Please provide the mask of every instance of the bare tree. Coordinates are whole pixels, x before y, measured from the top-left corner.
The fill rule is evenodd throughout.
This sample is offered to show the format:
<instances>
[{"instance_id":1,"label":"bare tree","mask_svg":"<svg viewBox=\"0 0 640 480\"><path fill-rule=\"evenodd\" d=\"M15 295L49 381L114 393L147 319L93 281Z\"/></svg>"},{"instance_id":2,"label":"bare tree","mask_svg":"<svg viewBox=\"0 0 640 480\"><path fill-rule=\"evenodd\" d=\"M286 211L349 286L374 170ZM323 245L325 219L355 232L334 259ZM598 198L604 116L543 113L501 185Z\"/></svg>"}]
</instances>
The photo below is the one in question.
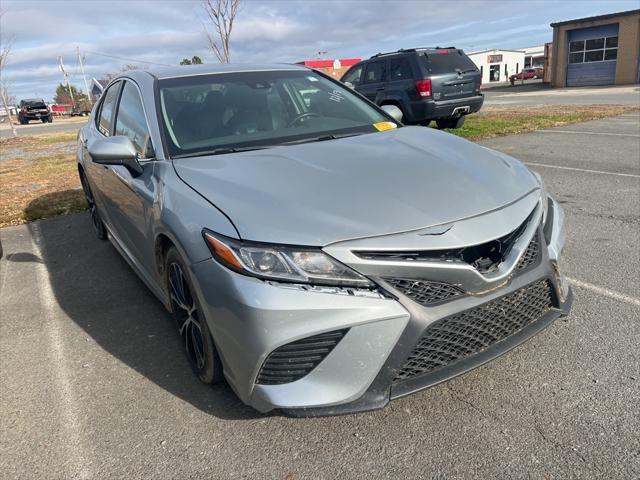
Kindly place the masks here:
<instances>
[{"instance_id":1,"label":"bare tree","mask_svg":"<svg viewBox=\"0 0 640 480\"><path fill-rule=\"evenodd\" d=\"M9 84L3 76L11 51L13 40L9 39L5 41L0 36L0 95L5 112L14 137L19 136L12 121L9 107L8 96L9 98L8 92ZM1 19L5 12L0 10L0 26L1 24Z\"/></svg>"},{"instance_id":2,"label":"bare tree","mask_svg":"<svg viewBox=\"0 0 640 480\"><path fill-rule=\"evenodd\" d=\"M240 4L240 0L202 0L204 9L212 25L212 32L205 28L209 46L221 63L229 63L230 59L230 41L234 20L238 12Z\"/></svg>"}]
</instances>

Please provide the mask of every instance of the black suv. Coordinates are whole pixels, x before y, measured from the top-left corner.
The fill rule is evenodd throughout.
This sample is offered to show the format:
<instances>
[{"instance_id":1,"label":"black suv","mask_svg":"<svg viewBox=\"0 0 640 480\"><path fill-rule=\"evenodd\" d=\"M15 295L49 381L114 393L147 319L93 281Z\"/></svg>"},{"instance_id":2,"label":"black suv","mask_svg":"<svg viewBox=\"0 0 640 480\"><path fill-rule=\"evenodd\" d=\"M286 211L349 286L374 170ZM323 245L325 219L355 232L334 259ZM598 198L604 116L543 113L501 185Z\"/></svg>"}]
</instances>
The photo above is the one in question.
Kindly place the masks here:
<instances>
[{"instance_id":1,"label":"black suv","mask_svg":"<svg viewBox=\"0 0 640 480\"><path fill-rule=\"evenodd\" d=\"M20 109L18 113L18 119L21 124L28 124L30 120L39 120L45 123L51 123L53 118L50 108L45 103L43 99L26 99L20 101Z\"/></svg>"},{"instance_id":2,"label":"black suv","mask_svg":"<svg viewBox=\"0 0 640 480\"><path fill-rule=\"evenodd\" d=\"M479 111L484 101L484 95L480 93L481 81L480 71L463 51L454 47L442 48L427 48L403 49L395 52L378 54L355 65L345 73L341 80L378 105L394 105L401 109L405 123L428 125L431 120L436 120L438 128L460 128L463 124L465 115Z\"/></svg>"}]
</instances>

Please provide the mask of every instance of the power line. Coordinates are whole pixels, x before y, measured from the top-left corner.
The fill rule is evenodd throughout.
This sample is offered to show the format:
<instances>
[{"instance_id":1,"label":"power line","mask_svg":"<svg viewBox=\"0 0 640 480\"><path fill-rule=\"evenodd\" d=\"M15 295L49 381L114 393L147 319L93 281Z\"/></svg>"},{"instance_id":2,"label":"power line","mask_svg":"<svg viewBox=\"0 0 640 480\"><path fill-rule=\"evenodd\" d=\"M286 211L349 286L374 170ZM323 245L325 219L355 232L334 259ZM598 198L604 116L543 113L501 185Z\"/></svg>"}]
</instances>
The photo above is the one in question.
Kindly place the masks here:
<instances>
[{"instance_id":1,"label":"power line","mask_svg":"<svg viewBox=\"0 0 640 480\"><path fill-rule=\"evenodd\" d=\"M123 57L116 56L99 52L85 51L85 53L106 57L114 59L139 63L143 63L151 65L171 67L172 65L154 62L145 61L141 60Z\"/></svg>"}]
</instances>

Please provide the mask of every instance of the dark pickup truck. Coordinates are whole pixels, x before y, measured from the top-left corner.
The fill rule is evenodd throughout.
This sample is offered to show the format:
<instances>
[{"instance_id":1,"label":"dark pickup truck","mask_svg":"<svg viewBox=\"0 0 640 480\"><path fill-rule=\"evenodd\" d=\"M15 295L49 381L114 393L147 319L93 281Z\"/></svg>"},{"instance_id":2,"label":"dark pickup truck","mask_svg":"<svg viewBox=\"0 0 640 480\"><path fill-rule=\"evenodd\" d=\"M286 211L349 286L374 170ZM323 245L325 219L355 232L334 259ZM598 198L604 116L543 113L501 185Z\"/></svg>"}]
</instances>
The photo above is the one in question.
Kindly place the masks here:
<instances>
[{"instance_id":1,"label":"dark pickup truck","mask_svg":"<svg viewBox=\"0 0 640 480\"><path fill-rule=\"evenodd\" d=\"M20 101L20 109L18 113L18 119L21 124L27 124L32 120L38 120L44 123L51 123L53 118L51 110L45 103L43 99L25 99Z\"/></svg>"}]
</instances>

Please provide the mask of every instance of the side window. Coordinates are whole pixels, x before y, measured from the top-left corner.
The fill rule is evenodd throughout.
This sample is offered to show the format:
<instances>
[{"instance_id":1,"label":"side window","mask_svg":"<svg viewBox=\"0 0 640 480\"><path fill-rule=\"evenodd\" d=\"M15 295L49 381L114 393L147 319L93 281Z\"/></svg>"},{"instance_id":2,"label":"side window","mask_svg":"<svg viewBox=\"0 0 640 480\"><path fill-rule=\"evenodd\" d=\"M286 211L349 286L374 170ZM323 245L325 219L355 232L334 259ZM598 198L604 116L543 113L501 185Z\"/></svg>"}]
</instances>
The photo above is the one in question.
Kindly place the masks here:
<instances>
[{"instance_id":1,"label":"side window","mask_svg":"<svg viewBox=\"0 0 640 480\"><path fill-rule=\"evenodd\" d=\"M384 79L384 71L385 61L380 61L378 62L373 62L368 64L366 68L365 73L364 83L373 83L382 82Z\"/></svg>"},{"instance_id":2,"label":"side window","mask_svg":"<svg viewBox=\"0 0 640 480\"><path fill-rule=\"evenodd\" d=\"M406 58L401 58L390 59L389 78L390 81L398 80L409 79L413 77L411 69L409 62Z\"/></svg>"},{"instance_id":3,"label":"side window","mask_svg":"<svg viewBox=\"0 0 640 480\"><path fill-rule=\"evenodd\" d=\"M110 136L111 126L117 98L120 87L120 81L111 86L104 94L104 99L101 104L100 111L96 124L98 129L103 135Z\"/></svg>"},{"instance_id":4,"label":"side window","mask_svg":"<svg viewBox=\"0 0 640 480\"><path fill-rule=\"evenodd\" d=\"M353 84L353 85L357 85L361 80L363 68L363 65L357 65L350 70L342 79L343 83L349 82Z\"/></svg>"},{"instance_id":5,"label":"side window","mask_svg":"<svg viewBox=\"0 0 640 480\"><path fill-rule=\"evenodd\" d=\"M153 150L151 143L150 136L139 92L133 83L129 81L125 81L117 112L115 128L115 135L126 136L132 141L140 157L145 158L149 158L154 156Z\"/></svg>"}]
</instances>

